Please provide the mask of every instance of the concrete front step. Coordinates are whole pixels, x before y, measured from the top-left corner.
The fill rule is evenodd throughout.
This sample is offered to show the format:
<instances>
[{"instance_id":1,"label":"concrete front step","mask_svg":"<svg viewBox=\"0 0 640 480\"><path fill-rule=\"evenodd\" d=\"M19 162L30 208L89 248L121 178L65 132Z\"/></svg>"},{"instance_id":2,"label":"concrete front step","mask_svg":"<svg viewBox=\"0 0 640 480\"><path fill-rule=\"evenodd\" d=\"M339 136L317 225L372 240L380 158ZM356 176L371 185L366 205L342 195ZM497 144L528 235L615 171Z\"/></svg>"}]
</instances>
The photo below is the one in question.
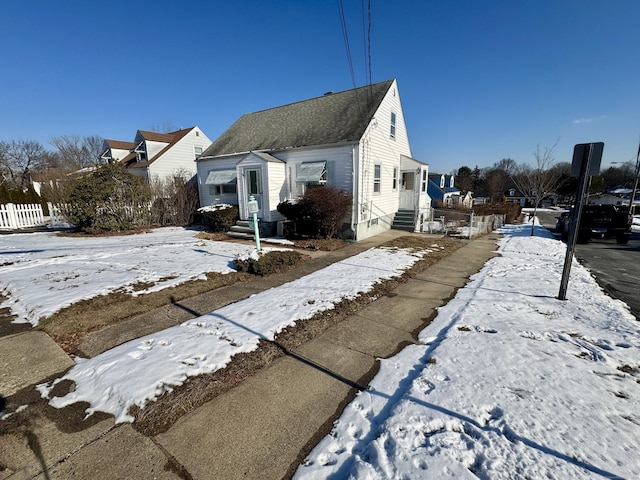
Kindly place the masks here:
<instances>
[{"instance_id":1,"label":"concrete front step","mask_svg":"<svg viewBox=\"0 0 640 480\"><path fill-rule=\"evenodd\" d=\"M255 238L253 232L253 230L251 233L238 231L231 230L227 232L227 236L234 238L250 240L254 240Z\"/></svg>"},{"instance_id":2,"label":"concrete front step","mask_svg":"<svg viewBox=\"0 0 640 480\"><path fill-rule=\"evenodd\" d=\"M411 210L399 210L394 216L393 222L391 228L397 230L410 231L414 231L415 227L415 212Z\"/></svg>"}]
</instances>

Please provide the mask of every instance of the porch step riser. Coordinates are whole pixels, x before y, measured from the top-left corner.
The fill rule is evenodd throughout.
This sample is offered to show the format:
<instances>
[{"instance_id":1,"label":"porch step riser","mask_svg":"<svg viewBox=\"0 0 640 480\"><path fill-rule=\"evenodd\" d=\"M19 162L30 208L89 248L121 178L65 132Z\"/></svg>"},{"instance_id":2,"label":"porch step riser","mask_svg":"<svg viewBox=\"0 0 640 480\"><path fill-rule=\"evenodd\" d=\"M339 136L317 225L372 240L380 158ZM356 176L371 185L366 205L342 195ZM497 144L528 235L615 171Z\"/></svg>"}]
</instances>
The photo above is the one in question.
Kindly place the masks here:
<instances>
[{"instance_id":1,"label":"porch step riser","mask_svg":"<svg viewBox=\"0 0 640 480\"><path fill-rule=\"evenodd\" d=\"M230 237L240 239L251 240L255 240L255 239L253 234L244 233L235 231L228 231L227 234Z\"/></svg>"},{"instance_id":2,"label":"porch step riser","mask_svg":"<svg viewBox=\"0 0 640 480\"><path fill-rule=\"evenodd\" d=\"M392 229L408 231L413 231L415 227L414 220L415 222L415 212L410 210L400 210L394 215L394 219L391 227Z\"/></svg>"}]
</instances>

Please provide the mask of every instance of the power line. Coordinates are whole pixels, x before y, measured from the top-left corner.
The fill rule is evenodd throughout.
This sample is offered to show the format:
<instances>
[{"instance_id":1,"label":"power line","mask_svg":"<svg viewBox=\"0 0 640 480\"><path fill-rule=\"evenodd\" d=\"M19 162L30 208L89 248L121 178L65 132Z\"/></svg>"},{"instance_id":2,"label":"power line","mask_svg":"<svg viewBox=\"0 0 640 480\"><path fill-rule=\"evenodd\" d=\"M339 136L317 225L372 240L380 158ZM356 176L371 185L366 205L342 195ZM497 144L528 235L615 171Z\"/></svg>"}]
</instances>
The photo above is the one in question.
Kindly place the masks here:
<instances>
[{"instance_id":1,"label":"power line","mask_svg":"<svg viewBox=\"0 0 640 480\"><path fill-rule=\"evenodd\" d=\"M372 78L371 55L371 27L372 23L371 6L371 0L368 0L367 16L368 16L367 40L367 55L368 59L367 63L368 71L368 82L370 86L372 83Z\"/></svg>"},{"instance_id":2,"label":"power line","mask_svg":"<svg viewBox=\"0 0 640 480\"><path fill-rule=\"evenodd\" d=\"M349 43L346 22L342 0L337 0L338 10L340 15L340 19L343 33L343 38L345 45L347 57L348 62L352 81L354 88L357 87L356 83L355 76Z\"/></svg>"}]
</instances>

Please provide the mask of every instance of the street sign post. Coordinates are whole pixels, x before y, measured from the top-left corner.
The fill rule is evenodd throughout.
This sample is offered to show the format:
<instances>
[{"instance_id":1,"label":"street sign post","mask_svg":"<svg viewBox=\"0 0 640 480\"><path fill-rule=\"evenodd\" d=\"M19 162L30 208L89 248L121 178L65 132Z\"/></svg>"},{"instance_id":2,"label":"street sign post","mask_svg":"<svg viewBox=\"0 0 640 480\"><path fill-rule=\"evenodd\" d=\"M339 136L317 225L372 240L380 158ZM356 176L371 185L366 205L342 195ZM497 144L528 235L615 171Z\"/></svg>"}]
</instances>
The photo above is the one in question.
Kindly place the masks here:
<instances>
[{"instance_id":1,"label":"street sign post","mask_svg":"<svg viewBox=\"0 0 640 480\"><path fill-rule=\"evenodd\" d=\"M558 299L562 300L566 300L566 295L575 246L577 238L584 199L590 177L599 173L604 144L603 142L580 144L575 145L572 163L571 176L579 176L578 189L569 229L567 242L567 246Z\"/></svg>"}]
</instances>

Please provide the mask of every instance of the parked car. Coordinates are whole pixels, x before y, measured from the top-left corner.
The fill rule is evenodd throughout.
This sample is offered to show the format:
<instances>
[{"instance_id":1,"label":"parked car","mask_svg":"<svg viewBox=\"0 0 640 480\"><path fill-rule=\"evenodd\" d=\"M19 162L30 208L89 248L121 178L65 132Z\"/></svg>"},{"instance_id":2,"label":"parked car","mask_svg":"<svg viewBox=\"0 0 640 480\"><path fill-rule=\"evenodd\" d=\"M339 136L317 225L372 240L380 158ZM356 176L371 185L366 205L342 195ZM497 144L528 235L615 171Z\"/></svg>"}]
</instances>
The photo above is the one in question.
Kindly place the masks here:
<instances>
[{"instance_id":1,"label":"parked car","mask_svg":"<svg viewBox=\"0 0 640 480\"><path fill-rule=\"evenodd\" d=\"M626 206L606 205L585 205L582 210L576 241L579 243L586 243L593 237L615 237L618 244L626 244L629 240L633 218ZM573 211L568 211L561 214L557 220L556 229L562 236L563 240L567 240L570 228Z\"/></svg>"}]
</instances>

